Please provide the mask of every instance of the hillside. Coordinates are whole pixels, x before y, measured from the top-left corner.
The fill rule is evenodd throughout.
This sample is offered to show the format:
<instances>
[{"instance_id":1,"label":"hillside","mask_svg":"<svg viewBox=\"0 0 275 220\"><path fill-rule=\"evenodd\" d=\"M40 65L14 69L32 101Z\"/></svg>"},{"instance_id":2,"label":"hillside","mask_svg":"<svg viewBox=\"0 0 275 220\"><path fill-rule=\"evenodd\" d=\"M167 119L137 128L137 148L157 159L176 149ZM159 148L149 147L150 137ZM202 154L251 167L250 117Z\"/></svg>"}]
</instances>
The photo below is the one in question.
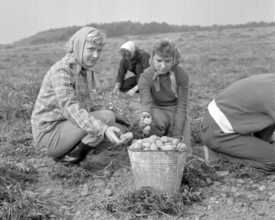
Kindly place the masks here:
<instances>
[{"instance_id":1,"label":"hillside","mask_svg":"<svg viewBox=\"0 0 275 220\"><path fill-rule=\"evenodd\" d=\"M95 23L92 23L88 25L105 31L108 37L114 37L132 35L143 35L147 34L168 33L181 32L196 31L219 30L241 28L251 28L264 27L275 26L275 22L268 23L262 22L252 22L244 24L236 25L215 25L206 27L198 26L199 25L194 26L180 25L182 26L174 25L170 25L164 22L160 23L155 22L147 23L142 24L138 22L132 22L129 21L125 22L116 22L99 24ZM50 43L67 41L75 32L81 28L81 26L73 26L71 27L62 28L56 29L52 29L40 32L30 37L26 38L14 43L16 45L34 45Z\"/></svg>"}]
</instances>

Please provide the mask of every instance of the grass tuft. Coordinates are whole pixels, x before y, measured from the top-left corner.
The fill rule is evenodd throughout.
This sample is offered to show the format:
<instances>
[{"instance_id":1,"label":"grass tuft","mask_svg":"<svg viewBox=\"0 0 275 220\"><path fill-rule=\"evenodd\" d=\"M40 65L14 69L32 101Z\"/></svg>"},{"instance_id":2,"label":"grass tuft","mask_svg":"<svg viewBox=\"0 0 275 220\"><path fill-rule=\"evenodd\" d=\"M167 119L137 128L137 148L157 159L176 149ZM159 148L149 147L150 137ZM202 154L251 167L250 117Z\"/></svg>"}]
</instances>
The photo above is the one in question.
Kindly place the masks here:
<instances>
[{"instance_id":1,"label":"grass tuft","mask_svg":"<svg viewBox=\"0 0 275 220\"><path fill-rule=\"evenodd\" d=\"M139 217L146 217L151 216L157 218L159 218L164 215L169 216L173 216L175 215L180 216L184 216L187 212L187 206L192 204L192 203L200 201L200 194L192 191L192 189L187 187L181 188L180 192L172 195L168 195L164 193L159 192L150 187L141 187L139 190L127 192L117 198L107 200L106 211L113 213L118 217L128 217L129 219L133 219Z\"/></svg>"},{"instance_id":2,"label":"grass tuft","mask_svg":"<svg viewBox=\"0 0 275 220\"><path fill-rule=\"evenodd\" d=\"M86 179L92 176L92 175L89 171L79 166L65 166L64 164L60 164L58 163L55 165L49 170L48 175L54 180L58 179L61 180L69 186L74 186L82 184L86 182L88 180Z\"/></svg>"},{"instance_id":3,"label":"grass tuft","mask_svg":"<svg viewBox=\"0 0 275 220\"><path fill-rule=\"evenodd\" d=\"M37 176L35 172L29 173L23 172L18 166L10 164L0 164L0 213L1 219L5 220L16 219L24 219L35 220L50 219L51 216L60 214L51 208L57 205L49 198L44 197L25 188L26 183L32 183L37 182Z\"/></svg>"}]
</instances>

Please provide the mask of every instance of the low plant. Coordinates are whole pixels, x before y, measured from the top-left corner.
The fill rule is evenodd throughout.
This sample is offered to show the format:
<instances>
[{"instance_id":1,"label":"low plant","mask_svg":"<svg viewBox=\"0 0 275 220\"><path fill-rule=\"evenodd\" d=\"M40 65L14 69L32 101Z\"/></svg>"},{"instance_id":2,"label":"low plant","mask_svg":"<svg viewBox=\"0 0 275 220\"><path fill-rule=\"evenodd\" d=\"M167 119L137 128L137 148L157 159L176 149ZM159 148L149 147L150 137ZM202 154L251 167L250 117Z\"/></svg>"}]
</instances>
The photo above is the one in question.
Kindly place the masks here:
<instances>
[{"instance_id":1,"label":"low plant","mask_svg":"<svg viewBox=\"0 0 275 220\"><path fill-rule=\"evenodd\" d=\"M57 208L53 209L53 207L57 207L57 204L49 198L44 197L25 188L25 183L29 182L29 183L37 181L37 174L34 169L29 169L29 173L22 171L22 169L14 164L0 164L0 220L21 219L38 220L47 219L51 219L52 216L57 216L60 214Z\"/></svg>"},{"instance_id":2,"label":"low plant","mask_svg":"<svg viewBox=\"0 0 275 220\"><path fill-rule=\"evenodd\" d=\"M274 172L269 172L250 166L247 165L247 166L237 163L233 163L221 162L219 166L215 168L218 170L226 170L230 173L232 177L241 179L248 178L252 179L254 181L258 181L263 180L266 176L270 174L274 174Z\"/></svg>"},{"instance_id":3,"label":"low plant","mask_svg":"<svg viewBox=\"0 0 275 220\"><path fill-rule=\"evenodd\" d=\"M155 190L151 187L141 187L140 189L126 192L116 197L109 199L104 203L107 211L112 213L118 217L125 216L131 219L138 217L154 217L158 219L162 216L175 216L179 217L188 215L188 206L189 206L196 202L200 202L203 196L199 190L201 187L205 186L205 181L208 177L212 182L218 179L215 168L208 165L201 158L194 156L189 156L187 159L186 165L183 176L181 187L178 192L171 195L161 192Z\"/></svg>"},{"instance_id":4,"label":"low plant","mask_svg":"<svg viewBox=\"0 0 275 220\"><path fill-rule=\"evenodd\" d=\"M171 215L184 216L187 211L187 206L193 204L191 203L200 201L200 193L192 191L192 188L186 187L181 188L180 192L172 195L165 194L157 191L150 187L142 187L135 191L126 192L126 193L114 199L108 199L106 206L107 211L113 213L119 217L123 215L128 217L129 219L133 219L137 217L145 217L152 216L158 218L164 215L170 216Z\"/></svg>"},{"instance_id":5,"label":"low plant","mask_svg":"<svg viewBox=\"0 0 275 220\"><path fill-rule=\"evenodd\" d=\"M57 164L53 166L52 166L48 173L49 176L54 180L58 179L62 181L67 185L69 186L73 186L82 184L88 180L86 179L92 176L92 174L86 169L81 168L83 167L77 166L66 166L63 164Z\"/></svg>"},{"instance_id":6,"label":"low plant","mask_svg":"<svg viewBox=\"0 0 275 220\"><path fill-rule=\"evenodd\" d=\"M201 187L205 186L207 180L214 181L218 180L219 178L217 175L217 171L214 167L209 165L202 159L194 155L191 155L187 157L187 159L185 169L183 175L182 181L182 185L187 185L195 189L196 190L200 188Z\"/></svg>"}]
</instances>

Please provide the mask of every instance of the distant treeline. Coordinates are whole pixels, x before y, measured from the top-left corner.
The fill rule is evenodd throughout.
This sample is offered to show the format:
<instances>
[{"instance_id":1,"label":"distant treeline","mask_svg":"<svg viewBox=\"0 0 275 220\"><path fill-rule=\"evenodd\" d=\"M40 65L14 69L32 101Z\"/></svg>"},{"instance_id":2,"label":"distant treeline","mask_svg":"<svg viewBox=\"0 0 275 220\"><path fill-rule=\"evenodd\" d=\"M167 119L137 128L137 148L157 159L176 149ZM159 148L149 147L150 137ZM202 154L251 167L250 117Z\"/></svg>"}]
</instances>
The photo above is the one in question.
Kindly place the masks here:
<instances>
[{"instance_id":1,"label":"distant treeline","mask_svg":"<svg viewBox=\"0 0 275 220\"><path fill-rule=\"evenodd\" d=\"M192 31L215 30L231 29L240 28L253 28L262 27L275 26L275 22L268 23L264 22L250 22L245 24L231 25L214 25L205 27L196 25L192 26L184 25L171 25L164 22L162 23L153 22L149 23L145 23L126 21L128 22L119 22L105 23L101 24L95 23L88 24L87 26L91 26L101 30L105 31L108 37L115 37L127 35L140 35L151 34L164 33L183 32ZM73 26L71 27L62 28L56 29L51 29L46 31L40 32L37 34L14 43L18 44L41 44L57 42L63 41L67 41L75 32L81 28L81 26Z\"/></svg>"}]
</instances>

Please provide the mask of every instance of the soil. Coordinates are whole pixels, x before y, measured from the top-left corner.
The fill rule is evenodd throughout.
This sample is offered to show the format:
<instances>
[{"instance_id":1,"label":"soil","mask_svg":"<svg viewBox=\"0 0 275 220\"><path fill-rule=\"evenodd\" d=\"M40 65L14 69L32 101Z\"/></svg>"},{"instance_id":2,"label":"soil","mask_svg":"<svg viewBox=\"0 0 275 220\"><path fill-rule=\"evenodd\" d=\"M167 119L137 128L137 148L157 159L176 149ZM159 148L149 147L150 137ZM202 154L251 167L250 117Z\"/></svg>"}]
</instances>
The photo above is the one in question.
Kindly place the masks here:
<instances>
[{"instance_id":1,"label":"soil","mask_svg":"<svg viewBox=\"0 0 275 220\"><path fill-rule=\"evenodd\" d=\"M32 161L39 173L39 182L28 188L27 192L38 193L44 196L50 196L55 201L59 201L59 197L63 199L61 208L64 215L63 219L67 219L66 216L76 220L93 219L101 220L112 219L127 219L127 217L117 218L104 210L104 205L108 201L129 190L135 190L135 185L127 150L112 151L108 150L95 155L90 155L87 160L82 163L81 166L88 169L94 175L83 184L70 186L65 184L66 180L52 180L49 174L60 165L45 157ZM223 172L224 178L220 181L213 181L209 180L205 182L204 186L199 189L203 196L202 201L194 204L188 208L188 212L185 217L166 216L162 219L203 220L238 219L252 219L265 220L275 219L275 175L267 175L260 181L256 181L249 178L242 179L233 177L229 172ZM198 147L194 150L200 151L202 147ZM56 219L53 215L51 219Z\"/></svg>"},{"instance_id":2,"label":"soil","mask_svg":"<svg viewBox=\"0 0 275 220\"><path fill-rule=\"evenodd\" d=\"M73 167L69 167L65 168L64 165L56 163L50 158L42 154L36 158L29 159L27 163L32 165L38 172L38 181L34 183L29 183L25 193L31 195L40 195L49 198L61 208L57 212L62 213L62 218L52 215L51 220L58 219L89 220L94 219L98 220L129 219L128 215L118 218L113 214L106 211L106 204L111 200L126 192L135 190L135 184L127 149L112 148L88 155L87 159L81 163L81 168ZM187 207L188 212L182 217L163 215L163 219L200 220L246 219L253 220L268 220L275 219L275 174L265 174L264 177L258 180L252 177L246 178L238 178L230 172L221 172L217 171L217 175L222 176L217 182L210 179L201 180L201 186L198 190L201 194L201 201ZM56 174L65 169L66 172L72 172L74 168L84 172L82 176L67 178L53 178L55 173ZM202 156L202 146L194 146L194 154L198 156ZM89 178L85 177L85 170L89 171ZM133 100L133 105L137 103L138 100ZM148 219L161 219L148 217ZM81 184L76 183L78 180Z\"/></svg>"}]
</instances>

